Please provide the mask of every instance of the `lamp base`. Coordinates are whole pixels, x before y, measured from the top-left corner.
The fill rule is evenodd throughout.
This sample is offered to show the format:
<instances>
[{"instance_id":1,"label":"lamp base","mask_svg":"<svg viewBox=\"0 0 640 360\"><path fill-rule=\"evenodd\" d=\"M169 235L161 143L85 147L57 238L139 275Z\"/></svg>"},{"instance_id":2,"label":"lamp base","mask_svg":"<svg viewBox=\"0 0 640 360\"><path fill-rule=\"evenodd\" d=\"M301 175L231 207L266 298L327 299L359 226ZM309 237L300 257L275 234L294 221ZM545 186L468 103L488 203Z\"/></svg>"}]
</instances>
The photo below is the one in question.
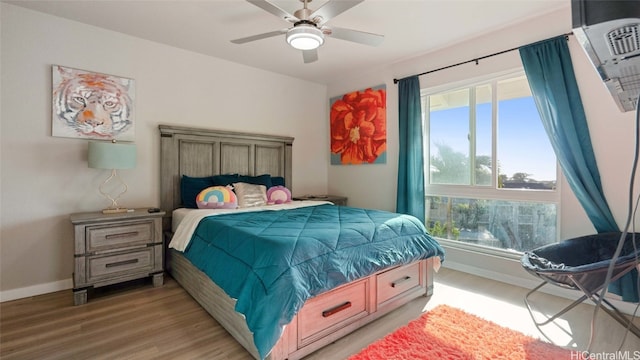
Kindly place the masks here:
<instances>
[{"instance_id":1,"label":"lamp base","mask_svg":"<svg viewBox=\"0 0 640 360\"><path fill-rule=\"evenodd\" d=\"M125 208L110 208L102 210L102 213L105 214L124 213L129 212L129 209Z\"/></svg>"},{"instance_id":2,"label":"lamp base","mask_svg":"<svg viewBox=\"0 0 640 360\"><path fill-rule=\"evenodd\" d=\"M111 201L111 205L107 208L101 211L105 214L125 213L131 211L127 208L123 208L118 205L117 201L128 189L126 184L120 177L115 169L113 169L110 176L99 186L99 191L103 196ZM112 180L118 183L122 188L119 193L114 197L105 191L104 187Z\"/></svg>"}]
</instances>

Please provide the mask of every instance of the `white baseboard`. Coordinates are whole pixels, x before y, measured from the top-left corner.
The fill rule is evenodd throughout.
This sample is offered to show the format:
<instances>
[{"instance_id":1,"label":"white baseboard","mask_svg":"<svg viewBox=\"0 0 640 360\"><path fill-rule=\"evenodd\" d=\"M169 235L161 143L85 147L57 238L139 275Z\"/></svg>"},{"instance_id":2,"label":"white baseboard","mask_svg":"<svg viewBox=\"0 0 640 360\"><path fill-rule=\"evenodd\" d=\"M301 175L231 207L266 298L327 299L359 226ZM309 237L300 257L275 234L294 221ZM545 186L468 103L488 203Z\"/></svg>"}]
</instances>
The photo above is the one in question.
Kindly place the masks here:
<instances>
[{"instance_id":1,"label":"white baseboard","mask_svg":"<svg viewBox=\"0 0 640 360\"><path fill-rule=\"evenodd\" d=\"M20 288L2 291L0 291L0 302L4 302L19 299L40 295L63 290L72 289L73 287L73 278L41 284Z\"/></svg>"},{"instance_id":2,"label":"white baseboard","mask_svg":"<svg viewBox=\"0 0 640 360\"><path fill-rule=\"evenodd\" d=\"M522 277L480 268L459 263L454 261L446 260L442 266L451 269L479 276L517 286L527 289L532 289L542 283L542 280L527 275L529 278ZM582 292L575 290L566 289L556 286L549 285L541 288L539 291L549 294L568 299L575 300L582 296ZM609 294L605 297L623 313L633 315L637 304L620 300L618 296L614 294ZM585 304L593 305L592 301L586 300Z\"/></svg>"}]
</instances>

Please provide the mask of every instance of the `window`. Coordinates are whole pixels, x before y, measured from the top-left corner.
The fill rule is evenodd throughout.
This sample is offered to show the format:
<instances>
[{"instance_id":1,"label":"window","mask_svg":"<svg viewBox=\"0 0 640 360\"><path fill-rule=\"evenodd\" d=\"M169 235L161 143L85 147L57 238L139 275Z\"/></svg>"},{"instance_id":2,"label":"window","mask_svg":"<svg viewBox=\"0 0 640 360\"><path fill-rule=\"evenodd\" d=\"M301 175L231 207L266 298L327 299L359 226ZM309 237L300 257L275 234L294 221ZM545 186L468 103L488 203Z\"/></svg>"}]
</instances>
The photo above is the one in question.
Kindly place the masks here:
<instances>
[{"instance_id":1,"label":"window","mask_svg":"<svg viewBox=\"0 0 640 360\"><path fill-rule=\"evenodd\" d=\"M427 227L434 236L456 243L461 243L520 252L557 241L559 192L557 188L557 162L533 100L526 77L522 72L460 87L425 90L422 95L425 136L426 212Z\"/></svg>"}]
</instances>

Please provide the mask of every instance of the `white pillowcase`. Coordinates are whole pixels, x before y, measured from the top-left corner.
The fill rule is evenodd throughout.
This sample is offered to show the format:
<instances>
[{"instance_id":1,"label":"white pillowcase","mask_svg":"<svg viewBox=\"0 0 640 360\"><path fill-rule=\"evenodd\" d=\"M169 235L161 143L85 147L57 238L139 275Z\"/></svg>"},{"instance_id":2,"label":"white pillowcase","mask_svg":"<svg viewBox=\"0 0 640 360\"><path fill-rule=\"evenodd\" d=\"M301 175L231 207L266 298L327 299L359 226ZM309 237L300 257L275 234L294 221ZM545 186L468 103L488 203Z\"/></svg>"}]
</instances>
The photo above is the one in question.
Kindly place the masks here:
<instances>
[{"instance_id":1,"label":"white pillowcase","mask_svg":"<svg viewBox=\"0 0 640 360\"><path fill-rule=\"evenodd\" d=\"M262 185L258 185L240 182L241 183L233 183L234 191L237 197L238 201L238 207L241 208L259 206L266 205L267 203L266 186Z\"/></svg>"}]
</instances>

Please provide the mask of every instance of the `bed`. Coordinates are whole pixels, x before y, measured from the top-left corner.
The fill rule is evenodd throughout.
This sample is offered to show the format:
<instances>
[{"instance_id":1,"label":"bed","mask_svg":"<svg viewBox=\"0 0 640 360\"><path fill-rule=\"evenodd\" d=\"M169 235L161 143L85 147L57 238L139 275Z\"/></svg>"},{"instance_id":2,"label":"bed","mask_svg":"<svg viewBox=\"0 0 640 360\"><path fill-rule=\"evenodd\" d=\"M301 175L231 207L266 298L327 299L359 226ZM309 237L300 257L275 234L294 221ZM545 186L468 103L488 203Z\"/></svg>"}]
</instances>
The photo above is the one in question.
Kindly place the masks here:
<instances>
[{"instance_id":1,"label":"bed","mask_svg":"<svg viewBox=\"0 0 640 360\"><path fill-rule=\"evenodd\" d=\"M338 219L350 219L358 214L385 223L403 221L400 227L410 232L424 228L415 218L373 210L336 206L323 201L282 204L250 213L244 212L209 215L196 215L203 210L182 210L181 183L183 176L206 177L227 174L243 174L254 177L263 174L283 179L288 189L293 189L291 167L293 138L289 137L160 125L161 159L161 207L168 215L162 220L167 244L183 236L184 225L175 227L177 217L190 219L194 232L187 235L191 242L180 250L166 248L166 263L169 274L255 358L272 360L299 359L418 297L431 295L433 290L433 272L443 256L442 248L427 235L410 233L398 233L383 240L360 239L367 231L359 227L365 222L359 220L346 225L330 226ZM293 273L298 274L298 265L311 269L319 267L307 265L310 260L287 262L295 265L273 272L259 271L247 264L251 261L264 262L263 248L248 257L247 253L269 241L290 251L295 259L310 251L297 249L304 241L297 241L295 246L284 239L288 237L298 239L308 237L311 228L353 242L335 247L352 252L345 255L334 249L324 256L353 257L353 248L359 253L366 253L370 247L382 249L392 243L402 241L401 251L384 252L385 261L373 261L360 268L338 271L321 269L302 283L317 283L310 280L331 273L331 281L320 281L318 286L304 286L300 296L298 276L285 277ZM233 284L214 272L220 267L233 270L234 275L240 267L249 267L249 275L240 283L274 284L284 276L292 285L292 310L281 311L272 296L260 307L261 300L248 300L236 291L284 294L288 290L285 282L263 291L255 291L249 285L233 290ZM237 250L237 244L250 239L254 234L245 232L235 235L230 231L248 231L259 220L260 226L269 222L269 228L261 228L254 233L272 234ZM268 326L256 326L255 315L247 307L255 307L258 314L272 311L278 324L275 331ZM201 263L206 249L211 249L215 256L233 254L224 266L219 258L212 264ZM197 231L208 233L224 233L227 246ZM323 259L316 264L331 263L341 268L340 261ZM299 226L291 219L302 219L310 222ZM344 236L342 228L347 228L356 238ZM322 225L312 223L316 217L328 222ZM284 233L298 227L298 234ZM206 222L214 230L202 230ZM235 225L220 229L232 221ZM228 241L235 236L240 240Z\"/></svg>"}]
</instances>

